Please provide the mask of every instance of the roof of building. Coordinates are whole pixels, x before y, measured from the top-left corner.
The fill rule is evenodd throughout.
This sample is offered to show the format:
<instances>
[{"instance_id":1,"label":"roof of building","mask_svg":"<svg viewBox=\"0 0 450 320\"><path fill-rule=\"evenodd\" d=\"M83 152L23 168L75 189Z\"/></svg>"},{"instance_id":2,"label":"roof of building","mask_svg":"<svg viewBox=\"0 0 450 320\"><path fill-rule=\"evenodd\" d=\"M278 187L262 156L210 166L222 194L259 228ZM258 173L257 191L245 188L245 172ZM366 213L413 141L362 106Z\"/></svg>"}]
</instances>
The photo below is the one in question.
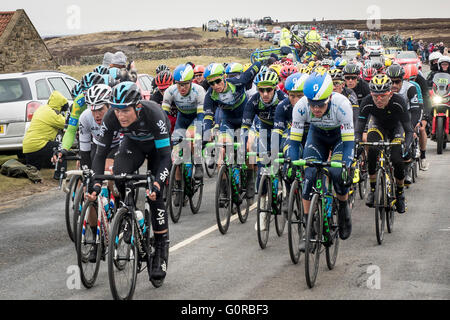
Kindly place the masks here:
<instances>
[{"instance_id":1,"label":"roof of building","mask_svg":"<svg viewBox=\"0 0 450 320\"><path fill-rule=\"evenodd\" d=\"M0 37L4 31L15 13L15 11L5 12L1 12L0 10Z\"/></svg>"}]
</instances>

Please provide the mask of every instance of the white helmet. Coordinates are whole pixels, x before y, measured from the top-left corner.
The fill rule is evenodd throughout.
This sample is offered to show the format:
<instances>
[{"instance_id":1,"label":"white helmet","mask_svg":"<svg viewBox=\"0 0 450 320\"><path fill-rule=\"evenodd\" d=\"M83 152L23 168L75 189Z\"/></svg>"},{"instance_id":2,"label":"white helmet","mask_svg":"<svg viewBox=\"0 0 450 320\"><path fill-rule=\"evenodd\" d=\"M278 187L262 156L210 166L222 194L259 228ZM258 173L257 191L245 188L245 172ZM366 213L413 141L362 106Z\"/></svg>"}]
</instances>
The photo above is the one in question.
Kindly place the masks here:
<instances>
[{"instance_id":1,"label":"white helmet","mask_svg":"<svg viewBox=\"0 0 450 320\"><path fill-rule=\"evenodd\" d=\"M441 65L441 63L446 62L450 65L450 57L448 56L443 55L443 56L440 57L438 61L439 70L442 71L443 71Z\"/></svg>"},{"instance_id":2,"label":"white helmet","mask_svg":"<svg viewBox=\"0 0 450 320\"><path fill-rule=\"evenodd\" d=\"M442 55L440 51L434 51L436 52L432 52L429 56L429 61L438 60Z\"/></svg>"},{"instance_id":3,"label":"white helmet","mask_svg":"<svg viewBox=\"0 0 450 320\"><path fill-rule=\"evenodd\" d=\"M102 108L105 104L109 104L110 97L112 92L112 88L107 85L103 84L97 84L88 89L88 90L86 94L86 102L91 108L91 110L98 110Z\"/></svg>"}]
</instances>

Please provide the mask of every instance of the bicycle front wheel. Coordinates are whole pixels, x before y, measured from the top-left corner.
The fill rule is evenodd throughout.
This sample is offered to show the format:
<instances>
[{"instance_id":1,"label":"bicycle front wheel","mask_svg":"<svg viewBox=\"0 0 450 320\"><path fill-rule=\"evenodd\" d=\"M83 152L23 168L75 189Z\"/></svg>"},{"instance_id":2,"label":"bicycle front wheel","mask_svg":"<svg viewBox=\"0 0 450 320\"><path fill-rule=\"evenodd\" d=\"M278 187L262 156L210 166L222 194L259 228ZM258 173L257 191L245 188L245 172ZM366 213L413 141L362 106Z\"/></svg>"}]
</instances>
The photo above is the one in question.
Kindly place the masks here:
<instances>
[{"instance_id":1,"label":"bicycle front wheel","mask_svg":"<svg viewBox=\"0 0 450 320\"><path fill-rule=\"evenodd\" d=\"M66 196L65 207L65 214L66 226L70 239L75 243L75 235L77 231L75 230L76 226L74 223L74 212L76 209L74 205L76 193L79 187L79 183L82 179L78 176L72 176L69 183L68 187L69 191Z\"/></svg>"},{"instance_id":2,"label":"bicycle front wheel","mask_svg":"<svg viewBox=\"0 0 450 320\"><path fill-rule=\"evenodd\" d=\"M328 221L329 230L330 230L331 241L331 245L326 245L326 257L327 267L331 270L333 269L336 263L338 252L339 246L339 242L338 217L338 209L337 200L334 198L333 200L332 213L331 217L327 217Z\"/></svg>"},{"instance_id":3,"label":"bicycle front wheel","mask_svg":"<svg viewBox=\"0 0 450 320\"><path fill-rule=\"evenodd\" d=\"M226 234L230 223L231 214L232 206L232 202L231 183L227 172L228 168L226 165L222 165L219 171L218 178L216 184L215 198L215 202L216 218L219 231L223 234Z\"/></svg>"},{"instance_id":4,"label":"bicycle front wheel","mask_svg":"<svg viewBox=\"0 0 450 320\"><path fill-rule=\"evenodd\" d=\"M359 161L360 177L360 179L358 183L359 194L361 199L364 199L367 193L368 185L368 168L367 159L365 151L361 154Z\"/></svg>"},{"instance_id":5,"label":"bicycle front wheel","mask_svg":"<svg viewBox=\"0 0 450 320\"><path fill-rule=\"evenodd\" d=\"M280 238L283 234L287 219L285 214L282 209L283 207L283 202L288 201L288 194L286 189L286 185L283 180L284 179L279 179L278 185L277 204L277 211L278 211L274 218L275 222L275 226L276 232Z\"/></svg>"},{"instance_id":6,"label":"bicycle front wheel","mask_svg":"<svg viewBox=\"0 0 450 320\"><path fill-rule=\"evenodd\" d=\"M258 190L257 209L257 231L258 241L261 249L265 249L267 244L268 240L270 225L270 221L272 213L272 200L271 179L266 175L262 175Z\"/></svg>"},{"instance_id":7,"label":"bicycle front wheel","mask_svg":"<svg viewBox=\"0 0 450 320\"><path fill-rule=\"evenodd\" d=\"M131 214L127 207L122 207L117 212L112 227L111 236L109 244L108 269L109 282L112 295L115 300L131 300L134 294L136 283L138 267L138 253L137 248L134 244L134 239L136 239L135 228L133 225Z\"/></svg>"},{"instance_id":8,"label":"bicycle front wheel","mask_svg":"<svg viewBox=\"0 0 450 320\"><path fill-rule=\"evenodd\" d=\"M103 248L102 247L102 241L96 242L98 238L101 239L102 235L101 227L97 239L97 234L91 227L88 222L88 219L91 214L99 215L97 204L96 202L86 201L83 206L80 217L81 217L77 239L77 260L80 272L80 277L83 284L86 288L91 288L95 283L98 273L100 265L100 261ZM97 227L93 228L97 231Z\"/></svg>"},{"instance_id":9,"label":"bicycle front wheel","mask_svg":"<svg viewBox=\"0 0 450 320\"><path fill-rule=\"evenodd\" d=\"M193 190L193 195L189 198L189 202L191 210L193 214L197 214L198 213L201 206L202 199L203 193L203 184L204 186L203 179L202 179L198 181L194 179L191 179L191 187Z\"/></svg>"},{"instance_id":10,"label":"bicycle front wheel","mask_svg":"<svg viewBox=\"0 0 450 320\"><path fill-rule=\"evenodd\" d=\"M320 196L316 193L312 198L306 227L305 258L305 275L307 284L309 288L314 287L318 273L322 235L323 230L322 215L322 203Z\"/></svg>"},{"instance_id":11,"label":"bicycle front wheel","mask_svg":"<svg viewBox=\"0 0 450 320\"><path fill-rule=\"evenodd\" d=\"M288 235L289 251L291 259L294 264L297 264L299 260L301 252L299 247L304 235L303 236L304 230L302 221L303 219L303 206L301 196L301 186L298 180L295 180L292 185L289 196L288 211Z\"/></svg>"},{"instance_id":12,"label":"bicycle front wheel","mask_svg":"<svg viewBox=\"0 0 450 320\"><path fill-rule=\"evenodd\" d=\"M77 238L79 233L81 221L81 213L83 206L85 202L84 197L84 188L82 184L77 190L75 194L73 214L74 239L75 243L75 248L77 248Z\"/></svg>"},{"instance_id":13,"label":"bicycle front wheel","mask_svg":"<svg viewBox=\"0 0 450 320\"><path fill-rule=\"evenodd\" d=\"M176 223L179 221L183 205L184 205L184 200L185 196L184 191L184 179L182 170L183 166L181 165L173 165L171 171L169 181L169 189L167 195L167 205L169 209L170 216L173 222ZM176 181L176 173L177 169L180 171L181 179L180 181Z\"/></svg>"},{"instance_id":14,"label":"bicycle front wheel","mask_svg":"<svg viewBox=\"0 0 450 320\"><path fill-rule=\"evenodd\" d=\"M386 201L387 203L386 190L385 175L384 171L380 169L377 174L376 187L374 196L375 218L376 235L378 244L382 244L384 236L385 223L386 215Z\"/></svg>"}]
</instances>

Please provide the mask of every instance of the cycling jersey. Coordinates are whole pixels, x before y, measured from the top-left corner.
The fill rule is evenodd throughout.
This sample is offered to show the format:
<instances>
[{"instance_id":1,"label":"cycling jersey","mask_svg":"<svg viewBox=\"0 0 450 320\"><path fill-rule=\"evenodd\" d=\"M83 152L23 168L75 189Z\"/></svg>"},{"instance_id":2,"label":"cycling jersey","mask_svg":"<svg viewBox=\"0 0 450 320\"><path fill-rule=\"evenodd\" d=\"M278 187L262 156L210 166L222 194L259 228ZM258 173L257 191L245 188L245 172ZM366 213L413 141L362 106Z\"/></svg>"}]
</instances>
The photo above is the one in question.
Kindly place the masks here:
<instances>
[{"instance_id":1,"label":"cycling jersey","mask_svg":"<svg viewBox=\"0 0 450 320\"><path fill-rule=\"evenodd\" d=\"M100 132L98 136L97 152L92 167L94 173L103 173L106 156L114 140L115 133L119 131L124 137L115 160L114 171L116 174L127 173L131 173L138 169L148 155L150 164L156 167L152 171L161 187L168 176L171 165L171 153L169 133L170 131L170 123L168 117L158 104L151 101L140 101L142 107L138 115L138 120L126 128L122 128L112 108L105 114ZM126 167L125 171L119 170Z\"/></svg>"},{"instance_id":2,"label":"cycling jersey","mask_svg":"<svg viewBox=\"0 0 450 320\"><path fill-rule=\"evenodd\" d=\"M358 82L356 86L352 90L356 93L358 101L358 105L362 106L361 105L361 102L363 98L370 94L369 84L361 79L359 78L358 77Z\"/></svg>"},{"instance_id":3,"label":"cycling jersey","mask_svg":"<svg viewBox=\"0 0 450 320\"><path fill-rule=\"evenodd\" d=\"M166 89L163 99L161 106L162 105L163 110L170 114L171 109L171 105L174 104L180 113L187 114L197 114L197 119L203 122L203 117L204 113L203 109L203 105L205 98L205 90L199 85L191 82L191 88L189 92L186 96L182 96L178 90L177 85L173 85Z\"/></svg>"},{"instance_id":4,"label":"cycling jersey","mask_svg":"<svg viewBox=\"0 0 450 320\"><path fill-rule=\"evenodd\" d=\"M355 127L359 114L359 106L358 99L356 93L352 89L345 87L344 87L342 92L342 96L343 95L348 98L352 106L353 114L353 123Z\"/></svg>"},{"instance_id":5,"label":"cycling jersey","mask_svg":"<svg viewBox=\"0 0 450 320\"><path fill-rule=\"evenodd\" d=\"M339 137L342 142L343 147L342 152L342 159L349 168L353 160L354 140L354 132L352 107L349 100L341 94L333 92L327 110L321 118L315 118L310 110L307 97L301 98L294 107L292 119L292 125L290 135L290 149L289 154L292 160L297 160L301 155L301 142L303 138L305 123L310 123L310 130L315 127L315 132L318 132L330 138ZM311 130L305 147L308 148L308 143ZM314 145L309 145L310 148L314 148Z\"/></svg>"},{"instance_id":6,"label":"cycling jersey","mask_svg":"<svg viewBox=\"0 0 450 320\"><path fill-rule=\"evenodd\" d=\"M418 93L417 91L417 87L413 84L407 81L402 81L402 87L398 93L405 99L406 104L411 116L411 122L413 129L421 119L422 111L422 107L419 101Z\"/></svg>"},{"instance_id":7,"label":"cycling jersey","mask_svg":"<svg viewBox=\"0 0 450 320\"><path fill-rule=\"evenodd\" d=\"M230 79L226 79L226 88L222 93L218 93L210 88L208 90L205 97L204 106L205 115L204 120L204 130L208 132L213 126L214 115L217 107L222 108L221 117L221 121L219 129L222 133L226 132L229 129L238 129L241 125L244 108L248 100L246 93L246 87L253 79L259 71L261 67L261 62L255 62L249 69L238 76Z\"/></svg>"},{"instance_id":8,"label":"cycling jersey","mask_svg":"<svg viewBox=\"0 0 450 320\"><path fill-rule=\"evenodd\" d=\"M79 119L84 110L86 110L86 106L85 97L83 93L76 97L72 105L70 115L68 122L68 126L64 135L62 142L62 149L68 150L72 147L76 134L79 124Z\"/></svg>"}]
</instances>

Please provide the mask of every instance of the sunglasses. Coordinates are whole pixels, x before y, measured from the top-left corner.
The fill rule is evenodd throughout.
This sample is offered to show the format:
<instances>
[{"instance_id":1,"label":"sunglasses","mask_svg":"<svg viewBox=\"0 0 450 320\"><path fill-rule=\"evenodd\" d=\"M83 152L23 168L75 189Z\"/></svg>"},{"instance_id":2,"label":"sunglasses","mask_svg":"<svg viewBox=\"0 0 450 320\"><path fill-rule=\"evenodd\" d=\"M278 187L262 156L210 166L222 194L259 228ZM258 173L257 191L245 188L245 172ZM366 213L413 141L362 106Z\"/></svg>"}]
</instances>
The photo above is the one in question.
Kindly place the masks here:
<instances>
[{"instance_id":1,"label":"sunglasses","mask_svg":"<svg viewBox=\"0 0 450 320\"><path fill-rule=\"evenodd\" d=\"M357 76L345 76L344 79L347 80L356 80L357 78Z\"/></svg>"},{"instance_id":2,"label":"sunglasses","mask_svg":"<svg viewBox=\"0 0 450 320\"><path fill-rule=\"evenodd\" d=\"M338 86L338 85L342 85L344 82L339 80L335 80L334 82L333 80L333 85Z\"/></svg>"},{"instance_id":3,"label":"sunglasses","mask_svg":"<svg viewBox=\"0 0 450 320\"><path fill-rule=\"evenodd\" d=\"M270 93L275 89L273 88L258 88L258 91L261 93L265 93L263 92Z\"/></svg>"},{"instance_id":4,"label":"sunglasses","mask_svg":"<svg viewBox=\"0 0 450 320\"><path fill-rule=\"evenodd\" d=\"M371 94L374 99L381 99L386 97L390 95L389 94L392 92L390 91L383 93L374 93L372 92Z\"/></svg>"},{"instance_id":5,"label":"sunglasses","mask_svg":"<svg viewBox=\"0 0 450 320\"><path fill-rule=\"evenodd\" d=\"M223 80L224 79L221 78L217 79L213 81L208 81L208 82L211 87L217 84L220 84Z\"/></svg>"},{"instance_id":6,"label":"sunglasses","mask_svg":"<svg viewBox=\"0 0 450 320\"><path fill-rule=\"evenodd\" d=\"M394 79L396 80L392 79L392 83L394 84L398 84L402 83L403 80L401 79Z\"/></svg>"}]
</instances>

